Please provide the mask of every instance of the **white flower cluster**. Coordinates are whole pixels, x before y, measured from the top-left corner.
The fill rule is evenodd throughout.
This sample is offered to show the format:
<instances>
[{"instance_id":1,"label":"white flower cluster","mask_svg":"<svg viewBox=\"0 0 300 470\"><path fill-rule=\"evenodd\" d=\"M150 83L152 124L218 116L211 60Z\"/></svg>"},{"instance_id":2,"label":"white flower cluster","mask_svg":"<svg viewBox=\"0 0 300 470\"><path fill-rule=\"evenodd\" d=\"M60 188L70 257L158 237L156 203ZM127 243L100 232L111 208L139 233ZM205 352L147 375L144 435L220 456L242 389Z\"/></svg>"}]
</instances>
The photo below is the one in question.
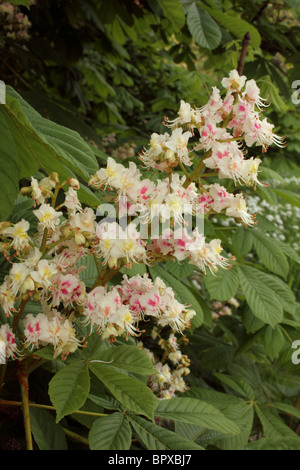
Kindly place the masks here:
<instances>
[{"instance_id":1,"label":"white flower cluster","mask_svg":"<svg viewBox=\"0 0 300 470\"><path fill-rule=\"evenodd\" d=\"M123 231L122 239L113 238L112 230L119 224L97 225L95 212L90 208L83 208L77 196L78 181L73 179L68 180L68 188L65 192L64 203L55 208L55 187L62 188L55 175L51 175L53 184L49 185L49 179L43 180L41 186L33 177L30 186L23 191L32 197L37 208L32 210L38 221L37 232L29 235L30 224L24 219L14 225L4 221L0 226L1 245L2 251L11 262L11 267L0 288L0 304L7 317L18 315L18 307L28 300L40 302L41 310L37 315L28 312L23 319L23 339L19 345L30 352L37 348L52 344L55 358L59 355L65 357L82 345L83 338L79 337L75 325L76 317L80 316L82 323L90 325L90 332L96 330L102 334L104 339L124 335L137 336L141 334L139 326L146 318L152 318L160 328L168 327L180 333L189 326L195 312L176 300L174 292L158 278L153 281L146 276L124 277L120 285L109 288L97 284L89 290L79 275L83 267L81 263L82 257L93 256L100 270L99 257L104 265L108 262L108 268L114 268L112 260L122 259L125 265L129 262L140 262L144 260L146 249L146 242L140 240L134 225ZM14 358L19 354L15 333L7 322L0 327L0 339L5 342L7 357ZM12 250L18 259L12 262ZM105 274L105 266L100 273ZM51 197L52 205L47 201Z\"/></svg>"},{"instance_id":2,"label":"white flower cluster","mask_svg":"<svg viewBox=\"0 0 300 470\"><path fill-rule=\"evenodd\" d=\"M96 221L97 213L90 207L82 205L78 197L79 182L73 177L61 183L56 172L38 181L32 176L30 186L22 188L21 194L31 197L35 203L33 213L37 220L37 229L34 233L25 219L13 224L5 221L0 224L0 250L12 265L0 288L0 305L7 317L14 315L13 329L6 323L0 327L0 339L6 343L7 356L13 358L17 355L16 328L28 300L39 302L42 310L35 316L28 309L23 317L24 338L20 338L20 347L30 352L35 348L51 344L55 355L65 356L83 343L75 328L75 319L79 319L111 340L118 335L140 336L143 322L153 321L159 329L169 328L180 335L188 327L196 312L176 300L173 290L157 277L154 281L145 276L123 277L121 284L107 288L107 283L124 266L131 266L135 263L152 264L170 259L177 261L187 260L205 273L207 269L214 273L220 268L230 267L230 261L223 256L220 239L207 240L194 222L195 218L223 214L247 225L253 225L253 218L248 212L246 201L241 193L234 193L217 183L207 184L207 178L212 175L206 169L213 169L213 176L232 179L234 183L253 185L258 183L259 158L244 159L243 145L261 145L263 152L272 143L282 146L282 140L272 132L273 126L259 119L259 112L265 104L254 81L239 76L235 70L222 83L227 92L223 100L218 89L214 88L208 104L196 110L182 100L177 119L165 123L171 131L161 135L152 134L149 150L144 151L140 156L145 165L168 173L166 178L147 179L132 161L127 167L108 156L106 168L99 169L89 182L92 187L103 191L103 196L111 202L110 206L119 219ZM168 353L169 364L181 364L180 370L173 376L164 362L157 364L158 374L152 385L170 397L175 390L185 389L180 380L187 362L175 347ZM87 256L96 264L97 276L90 288L82 280L82 260ZM155 225L167 221L170 225L152 236ZM171 171L178 165L182 168L183 176ZM191 149L189 140L197 136L199 140ZM124 211L130 218L129 223L123 224ZM146 227L151 229L151 235L143 233ZM138 214L139 225L131 218ZM196 161L196 167L193 171L189 169ZM199 150L204 154L200 157L196 155Z\"/></svg>"},{"instance_id":3,"label":"white flower cluster","mask_svg":"<svg viewBox=\"0 0 300 470\"><path fill-rule=\"evenodd\" d=\"M96 329L102 333L103 338L112 336L117 336L124 333L134 336L140 335L139 324L151 316L159 326L163 327L168 326L180 333L189 326L192 318L195 314L195 311L188 308L176 300L173 290L169 287L158 277L153 282L146 274L142 277L138 275L129 278L124 274L122 283L107 290L104 286L97 286L88 293L86 305L83 314L86 318L86 323L96 327Z\"/></svg>"},{"instance_id":4,"label":"white flower cluster","mask_svg":"<svg viewBox=\"0 0 300 470\"><path fill-rule=\"evenodd\" d=\"M190 104L182 100L177 118L172 121L166 119L166 124L172 131L171 135L166 133L162 135L152 134L149 148L144 150L140 157L147 168L151 167L167 171L181 163L188 166L192 165L193 161L198 159L196 152L200 150L204 151L205 158L203 162L207 168L214 169L221 179L227 178L232 179L237 183L248 185L259 184L258 177L258 168L261 162L259 158L244 159L243 141L248 148L254 145L261 146L264 153L273 142L280 147L284 146L283 139L273 132L274 125L269 123L266 118L261 121L260 116L261 109L266 106L265 100L260 97L260 91L254 79L247 81L245 76L239 76L237 70L230 71L229 77L222 80L222 85L226 90L226 95L222 99L220 90L214 86L208 102L205 106L193 109ZM196 136L196 130L199 137L198 143L189 149L189 139Z\"/></svg>"},{"instance_id":5,"label":"white flower cluster","mask_svg":"<svg viewBox=\"0 0 300 470\"><path fill-rule=\"evenodd\" d=\"M188 387L184 379L190 372L190 360L180 349L180 343L174 333L170 334L167 339L161 338L157 329L158 328L153 328L151 337L155 340L158 339L158 343L163 353L163 359L154 355L150 349L144 346L142 342L138 342L138 347L145 352L152 362L157 372L149 377L149 386L159 399L169 399L173 397L178 393L182 393L186 391ZM187 341L185 337L183 341Z\"/></svg>"}]
</instances>

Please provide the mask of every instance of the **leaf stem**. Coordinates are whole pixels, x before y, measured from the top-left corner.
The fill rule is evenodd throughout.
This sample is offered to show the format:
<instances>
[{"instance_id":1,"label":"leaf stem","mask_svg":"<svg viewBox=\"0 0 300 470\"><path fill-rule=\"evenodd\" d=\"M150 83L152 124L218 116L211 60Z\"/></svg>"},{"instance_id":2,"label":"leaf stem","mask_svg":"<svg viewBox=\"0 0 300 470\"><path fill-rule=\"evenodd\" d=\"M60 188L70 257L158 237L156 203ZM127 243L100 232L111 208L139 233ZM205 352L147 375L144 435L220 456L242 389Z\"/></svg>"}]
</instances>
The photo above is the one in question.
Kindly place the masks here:
<instances>
[{"instance_id":1,"label":"leaf stem","mask_svg":"<svg viewBox=\"0 0 300 470\"><path fill-rule=\"evenodd\" d=\"M72 414L79 414L92 416L103 417L108 415L108 414L93 412L84 411L80 410L76 410L78 411L73 411ZM45 409L53 411L56 411L55 407L50 405L32 403L28 403L29 407ZM16 401L12 401L4 400L0 399L0 405L5 406L22 406L22 402Z\"/></svg>"},{"instance_id":2,"label":"leaf stem","mask_svg":"<svg viewBox=\"0 0 300 470\"><path fill-rule=\"evenodd\" d=\"M84 437L69 430L70 429L63 428L64 431L66 435L74 439L75 440L87 445L89 445L89 443L88 439Z\"/></svg>"},{"instance_id":3,"label":"leaf stem","mask_svg":"<svg viewBox=\"0 0 300 470\"><path fill-rule=\"evenodd\" d=\"M23 373L22 368L18 363L17 374L19 383L21 391L22 404L23 418L24 427L25 431L26 449L29 450L33 450L32 435L31 431L30 412L29 406L28 383L28 375Z\"/></svg>"}]
</instances>

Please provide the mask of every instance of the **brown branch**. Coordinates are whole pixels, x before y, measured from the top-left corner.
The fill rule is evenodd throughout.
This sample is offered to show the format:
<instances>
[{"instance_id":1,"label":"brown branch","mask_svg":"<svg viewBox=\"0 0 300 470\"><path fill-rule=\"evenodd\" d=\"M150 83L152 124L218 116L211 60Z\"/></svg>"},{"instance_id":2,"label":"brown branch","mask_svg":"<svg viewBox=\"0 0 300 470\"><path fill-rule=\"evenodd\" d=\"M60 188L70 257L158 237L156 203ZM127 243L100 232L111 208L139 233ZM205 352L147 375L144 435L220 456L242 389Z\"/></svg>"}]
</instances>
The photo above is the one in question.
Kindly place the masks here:
<instances>
[{"instance_id":1,"label":"brown branch","mask_svg":"<svg viewBox=\"0 0 300 470\"><path fill-rule=\"evenodd\" d=\"M247 51L250 41L250 34L248 31L244 36L242 44L242 48L238 63L237 72L238 70L239 75L241 75L243 71L245 60L246 55Z\"/></svg>"}]
</instances>

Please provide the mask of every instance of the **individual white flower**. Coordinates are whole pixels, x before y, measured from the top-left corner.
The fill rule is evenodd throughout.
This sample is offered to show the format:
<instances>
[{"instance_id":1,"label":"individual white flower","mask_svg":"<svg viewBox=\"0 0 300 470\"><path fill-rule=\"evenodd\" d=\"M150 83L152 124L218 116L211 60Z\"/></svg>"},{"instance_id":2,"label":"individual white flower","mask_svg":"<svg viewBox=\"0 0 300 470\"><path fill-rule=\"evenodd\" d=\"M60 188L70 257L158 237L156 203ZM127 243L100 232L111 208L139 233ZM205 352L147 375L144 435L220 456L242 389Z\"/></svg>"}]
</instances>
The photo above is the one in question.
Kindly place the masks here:
<instances>
[{"instance_id":1,"label":"individual white flower","mask_svg":"<svg viewBox=\"0 0 300 470\"><path fill-rule=\"evenodd\" d=\"M0 287L0 304L4 312L6 317L10 316L12 314L15 309L14 307L16 298L16 290L13 290L12 286L9 280L9 277L6 277L6 279L2 284Z\"/></svg>"},{"instance_id":2,"label":"individual white flower","mask_svg":"<svg viewBox=\"0 0 300 470\"><path fill-rule=\"evenodd\" d=\"M188 326L184 318L183 313L185 309L184 305L180 303L174 298L163 311L161 316L158 319L158 324L163 327L168 325L175 331L182 334L182 331Z\"/></svg>"},{"instance_id":3,"label":"individual white flower","mask_svg":"<svg viewBox=\"0 0 300 470\"><path fill-rule=\"evenodd\" d=\"M221 109L223 105L223 101L220 95L220 90L216 87L212 87L212 91L213 90L208 102L203 106L197 109L196 112L196 116L200 114L200 115L203 114L205 118L211 117L212 119L213 117L216 122L216 116L214 116L217 111Z\"/></svg>"},{"instance_id":4,"label":"individual white flower","mask_svg":"<svg viewBox=\"0 0 300 470\"><path fill-rule=\"evenodd\" d=\"M12 267L9 272L9 278L8 276L10 288L12 294L16 295L21 286L30 272L28 268L25 263L13 263Z\"/></svg>"},{"instance_id":5,"label":"individual white flower","mask_svg":"<svg viewBox=\"0 0 300 470\"><path fill-rule=\"evenodd\" d=\"M243 161L243 165L241 167L241 177L243 182L247 185L254 185L258 184L261 185L263 184L259 182L258 177L258 168L261 162L261 159L252 157L251 158Z\"/></svg>"},{"instance_id":6,"label":"individual white flower","mask_svg":"<svg viewBox=\"0 0 300 470\"><path fill-rule=\"evenodd\" d=\"M31 248L24 262L25 262L25 264L28 268L32 268L35 267L42 256L42 254L40 250L36 247L32 248Z\"/></svg>"},{"instance_id":7,"label":"individual white flower","mask_svg":"<svg viewBox=\"0 0 300 470\"><path fill-rule=\"evenodd\" d=\"M285 147L284 138L278 135L273 132L274 125L268 122L266 118L261 121L257 113L252 112L246 120L243 126L243 130L245 134L244 138L247 146L251 147L255 142L256 146L262 146L264 151L273 143L279 147L283 148Z\"/></svg>"},{"instance_id":8,"label":"individual white flower","mask_svg":"<svg viewBox=\"0 0 300 470\"><path fill-rule=\"evenodd\" d=\"M30 246L30 238L27 232L28 232L30 226L28 221L27 221L23 219L21 221L6 229L3 233L6 237L13 238L12 244L13 248L17 251L21 250L21 251L25 248Z\"/></svg>"},{"instance_id":9,"label":"individual white flower","mask_svg":"<svg viewBox=\"0 0 300 470\"><path fill-rule=\"evenodd\" d=\"M261 110L261 108L269 106L269 104L265 103L268 101L267 100L261 97L260 94L260 90L255 81L255 80L251 79L246 82L245 90L244 91L242 95L254 108L254 104L255 105Z\"/></svg>"},{"instance_id":10,"label":"individual white flower","mask_svg":"<svg viewBox=\"0 0 300 470\"><path fill-rule=\"evenodd\" d=\"M23 320L24 332L25 341L24 346L31 350L35 347L39 345L41 335L43 330L47 330L48 326L48 319L46 315L42 313L35 315L31 314L27 314Z\"/></svg>"},{"instance_id":11,"label":"individual white flower","mask_svg":"<svg viewBox=\"0 0 300 470\"><path fill-rule=\"evenodd\" d=\"M135 325L135 321L133 316L130 310L127 306L120 306L116 311L114 317L114 323L116 324L131 336L139 336L141 332L140 331Z\"/></svg>"},{"instance_id":12,"label":"individual white flower","mask_svg":"<svg viewBox=\"0 0 300 470\"><path fill-rule=\"evenodd\" d=\"M166 142L165 146L173 152L182 163L188 166L192 166L192 162L189 156L189 151L187 146L189 140L192 136L192 133L188 131L184 132L182 128L177 128L172 131L172 134Z\"/></svg>"},{"instance_id":13,"label":"individual white flower","mask_svg":"<svg viewBox=\"0 0 300 470\"><path fill-rule=\"evenodd\" d=\"M220 212L226 208L227 208L230 203L230 199L235 196L230 193L227 192L226 188L225 188L217 183L210 185L204 187L209 191L209 196L212 198L213 202L211 202L211 206L213 210L219 213Z\"/></svg>"},{"instance_id":14,"label":"individual white flower","mask_svg":"<svg viewBox=\"0 0 300 470\"><path fill-rule=\"evenodd\" d=\"M59 223L59 219L63 212L57 211L52 207L51 208L50 204L43 203L40 207L39 209L33 211L34 215L35 214L39 221L41 228L44 229L46 228L54 231L56 227Z\"/></svg>"},{"instance_id":15,"label":"individual white flower","mask_svg":"<svg viewBox=\"0 0 300 470\"><path fill-rule=\"evenodd\" d=\"M194 149L195 151L202 150L208 151L215 145L216 141L222 140L226 140L231 139L232 136L223 128L217 127L215 121L208 119L203 126L199 129L200 135L199 143Z\"/></svg>"},{"instance_id":16,"label":"individual white flower","mask_svg":"<svg viewBox=\"0 0 300 470\"><path fill-rule=\"evenodd\" d=\"M3 341L5 344L5 348L6 358L9 359L9 358L14 359L20 354L16 343L16 338L14 333L13 332L11 327L6 323L5 323L1 325L0 330L0 341Z\"/></svg>"},{"instance_id":17,"label":"individual white flower","mask_svg":"<svg viewBox=\"0 0 300 470\"><path fill-rule=\"evenodd\" d=\"M38 262L36 271L31 271L30 275L35 282L42 287L47 288L49 288L52 284L52 280L54 275L58 272L56 264L49 261L45 259L43 259Z\"/></svg>"},{"instance_id":18,"label":"individual white flower","mask_svg":"<svg viewBox=\"0 0 300 470\"><path fill-rule=\"evenodd\" d=\"M180 107L178 111L178 117L173 120L168 120L170 119L166 118L166 123L167 127L169 127L173 129L177 127L187 125L191 125L194 120L195 122L195 113L190 104L185 102L186 101L182 100L180 102Z\"/></svg>"},{"instance_id":19,"label":"individual white flower","mask_svg":"<svg viewBox=\"0 0 300 470\"><path fill-rule=\"evenodd\" d=\"M42 191L37 180L33 177L31 177L31 197L39 204L43 204L45 201L45 199L42 193Z\"/></svg>"},{"instance_id":20,"label":"individual white flower","mask_svg":"<svg viewBox=\"0 0 300 470\"><path fill-rule=\"evenodd\" d=\"M227 89L227 93L240 92L243 87L245 84L247 78L243 74L241 77L237 71L238 70L234 70L230 71L229 76L228 78L223 78L221 82L222 86Z\"/></svg>"},{"instance_id":21,"label":"individual white flower","mask_svg":"<svg viewBox=\"0 0 300 470\"><path fill-rule=\"evenodd\" d=\"M79 212L76 212L74 216L71 218L70 223L70 227L78 230L81 232L86 232L92 235L96 234L95 233L96 227L96 216L92 208L88 207L86 207L83 211Z\"/></svg>"},{"instance_id":22,"label":"individual white flower","mask_svg":"<svg viewBox=\"0 0 300 470\"><path fill-rule=\"evenodd\" d=\"M76 212L83 212L81 204L78 198L77 192L72 188L74 187L69 187L68 191L66 192L65 197L64 205L68 210L70 214L75 215Z\"/></svg>"},{"instance_id":23,"label":"individual white flower","mask_svg":"<svg viewBox=\"0 0 300 470\"><path fill-rule=\"evenodd\" d=\"M244 222L245 225L254 225L254 221L253 216L249 215L247 207L246 202L242 194L236 194L230 201L230 205L226 210L226 214L230 217L232 217L240 219Z\"/></svg>"},{"instance_id":24,"label":"individual white flower","mask_svg":"<svg viewBox=\"0 0 300 470\"><path fill-rule=\"evenodd\" d=\"M179 363L182 356L182 354L180 350L175 350L177 351L171 351L168 356L168 359L175 364L177 364Z\"/></svg>"}]
</instances>

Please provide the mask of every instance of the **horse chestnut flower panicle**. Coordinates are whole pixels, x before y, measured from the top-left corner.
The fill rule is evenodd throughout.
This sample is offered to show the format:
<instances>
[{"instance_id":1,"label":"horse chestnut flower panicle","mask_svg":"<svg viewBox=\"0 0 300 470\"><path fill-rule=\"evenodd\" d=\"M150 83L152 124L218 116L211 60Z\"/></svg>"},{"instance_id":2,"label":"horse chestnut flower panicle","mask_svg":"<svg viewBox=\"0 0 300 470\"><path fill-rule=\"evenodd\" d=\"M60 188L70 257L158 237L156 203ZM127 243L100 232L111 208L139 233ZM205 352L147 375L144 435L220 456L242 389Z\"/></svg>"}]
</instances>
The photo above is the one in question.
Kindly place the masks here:
<instances>
[{"instance_id":1,"label":"horse chestnut flower panicle","mask_svg":"<svg viewBox=\"0 0 300 470\"><path fill-rule=\"evenodd\" d=\"M206 216L222 214L246 225L254 225L254 217L249 213L244 195L236 189L239 184L254 187L260 184L259 177L260 157L246 158L247 148L255 145L265 152L272 143L284 147L283 139L272 132L274 125L260 118L260 112L267 104L254 80L248 80L234 70L222 80L223 91L214 86L207 103L197 109L181 99L177 117L172 120L165 118L166 131L162 134L152 133L149 144L139 155L143 166L150 170L150 178L144 178L143 173L132 160L126 166L108 156L105 168L101 168L90 178L89 185L111 202L110 213L119 216L97 220L99 212L81 202L77 192L81 188L78 179L71 177L61 183L56 172L38 181L32 176L30 185L21 189L22 194L32 198L34 202L33 213L38 223L35 231L24 218L16 223L4 222L0 223L0 248L12 265L0 286L0 304L6 316L22 315L23 333L16 344L16 329L3 322L0 328L0 341L5 342L6 358L13 359L31 354L37 348L52 345L54 358L60 355L64 358L84 345L84 339L80 333L82 324L88 327L88 335L95 331L112 342L118 336L140 338L148 325L152 325L152 338L163 350L169 364L163 362L137 340L138 347L143 348L151 359L157 372L149 380L149 385L161 400L187 389L183 377L189 373L189 360L180 350L176 335L184 336L184 331L190 327L196 313L192 306L180 303L173 290L158 277L153 280L146 275L123 276L114 286L107 283L123 267L144 264L152 265L170 259L180 262L185 260L205 274L230 267L232 260L224 257L220 238L208 239L194 220ZM39 303L39 314L31 312L28 300ZM209 183L211 175L225 181L223 186L214 180ZM233 182L234 192L230 192L226 179ZM161 331L170 331L168 340L161 336ZM179 166L181 174L175 173Z\"/></svg>"}]
</instances>

